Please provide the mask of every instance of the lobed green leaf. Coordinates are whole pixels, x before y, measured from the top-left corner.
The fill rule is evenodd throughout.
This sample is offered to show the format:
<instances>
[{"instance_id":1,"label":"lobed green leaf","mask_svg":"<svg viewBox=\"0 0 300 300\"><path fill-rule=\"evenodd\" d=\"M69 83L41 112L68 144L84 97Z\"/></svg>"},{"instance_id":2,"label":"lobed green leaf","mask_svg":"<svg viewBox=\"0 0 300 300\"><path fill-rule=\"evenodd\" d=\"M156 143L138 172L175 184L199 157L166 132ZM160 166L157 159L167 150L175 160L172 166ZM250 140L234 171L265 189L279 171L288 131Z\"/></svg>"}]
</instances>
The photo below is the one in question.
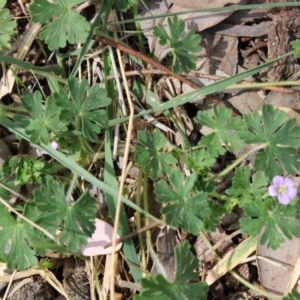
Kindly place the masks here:
<instances>
[{"instance_id":1,"label":"lobed green leaf","mask_svg":"<svg viewBox=\"0 0 300 300\"><path fill-rule=\"evenodd\" d=\"M42 97L41 92L37 91L32 95L28 93L21 99L22 103L27 111L28 111L33 118L29 118L21 115L14 115L14 119L24 127L26 132L30 138L33 143L38 144L41 142L49 144L51 140L49 131L56 132L62 132L67 131L68 120L61 120L59 117L59 113L61 112L61 108L55 104L55 99L51 96L47 99L46 104L43 110Z\"/></svg>"},{"instance_id":2,"label":"lobed green leaf","mask_svg":"<svg viewBox=\"0 0 300 300\"><path fill-rule=\"evenodd\" d=\"M300 146L300 127L297 123L296 119L288 119L285 113L275 108L271 105L263 105L261 117L257 111L244 116L246 125L246 129L239 132L239 136L248 144L256 143L261 144L265 144L265 149L261 152L255 154L254 170L263 170L270 181L275 176L282 173L284 171L291 175L296 175L300 169L300 156L298 153L298 149Z\"/></svg>"},{"instance_id":3,"label":"lobed green leaf","mask_svg":"<svg viewBox=\"0 0 300 300\"><path fill-rule=\"evenodd\" d=\"M8 269L24 270L34 265L37 265L38 261L35 255L35 251L29 246L29 242L35 239L34 231L32 229L24 220L20 219L16 220L11 215L4 206L0 203L0 210L1 214L0 223L0 257L4 258L7 265Z\"/></svg>"},{"instance_id":4,"label":"lobed green leaf","mask_svg":"<svg viewBox=\"0 0 300 300\"><path fill-rule=\"evenodd\" d=\"M191 52L195 53L201 50L200 44L201 40L201 36L196 34L193 30L184 35L185 23L175 15L173 18L168 18L168 24L170 32L170 36L161 24L154 28L153 34L159 38L159 44L164 45L168 45L170 52L173 56L172 65L172 69L173 73L177 74L181 74L183 72L187 72L196 68L196 64L197 56L191 53Z\"/></svg>"},{"instance_id":5,"label":"lobed green leaf","mask_svg":"<svg viewBox=\"0 0 300 300\"><path fill-rule=\"evenodd\" d=\"M144 172L148 174L149 178L153 180L157 179L165 174L168 174L171 170L170 164L175 164L177 161L171 154L165 153L160 152L161 149L168 144L168 141L161 132L156 130L152 135L149 131L143 132L139 130L137 135L138 141L142 146L136 145L136 154L135 158L138 166L143 168Z\"/></svg>"},{"instance_id":6,"label":"lobed green leaf","mask_svg":"<svg viewBox=\"0 0 300 300\"><path fill-rule=\"evenodd\" d=\"M211 213L211 210L206 200L208 194L202 192L195 194L192 193L196 178L196 174L186 177L177 169L174 169L168 176L170 182L170 186L165 180L161 180L154 184L155 193L158 201L167 204L161 209L161 213L165 215L167 224L174 227L178 227L181 226L184 231L192 233L196 235L204 228L204 224L203 220L210 217Z\"/></svg>"},{"instance_id":7,"label":"lobed green leaf","mask_svg":"<svg viewBox=\"0 0 300 300\"><path fill-rule=\"evenodd\" d=\"M275 207L271 207L264 201L260 202L247 202L243 205L245 216L240 220L241 230L244 233L250 235L257 235L261 232L260 242L262 245L266 244L268 248L277 249L285 240L284 236L289 239L295 236L299 236L299 221L297 217L297 209L291 205L287 206L279 204Z\"/></svg>"},{"instance_id":8,"label":"lobed green leaf","mask_svg":"<svg viewBox=\"0 0 300 300\"><path fill-rule=\"evenodd\" d=\"M86 19L77 13L71 8L85 1L81 0L54 0L50 2L46 0L35 0L30 6L29 8L33 22L42 24L52 19L52 21L47 23L43 28L40 34L40 38L48 44L50 50L55 50L65 47L67 42L72 44L77 43L85 43L90 30L90 26Z\"/></svg>"},{"instance_id":9,"label":"lobed green leaf","mask_svg":"<svg viewBox=\"0 0 300 300\"><path fill-rule=\"evenodd\" d=\"M49 226L56 229L63 224L63 228L59 240L61 243L66 245L70 251L75 252L87 242L87 238L92 235L95 229L94 220L95 222L95 200L90 196L88 192L82 195L73 205L69 205L66 200L62 183L55 182L52 178L47 178L47 185L34 190L34 199L33 203L41 213L41 215L37 222L40 225L49 229Z\"/></svg>"},{"instance_id":10,"label":"lobed green leaf","mask_svg":"<svg viewBox=\"0 0 300 300\"><path fill-rule=\"evenodd\" d=\"M239 117L232 117L230 110L222 106L215 106L211 109L206 111L199 111L195 119L195 121L214 130L209 135L202 137L199 143L200 146L207 147L207 151L209 151L213 157L217 157L225 153L225 149L226 149L232 152L239 151L242 147L242 139L238 136L238 132L243 130L244 126L243 120Z\"/></svg>"},{"instance_id":11,"label":"lobed green leaf","mask_svg":"<svg viewBox=\"0 0 300 300\"><path fill-rule=\"evenodd\" d=\"M4 50L8 50L12 47L11 46L9 42L14 32L14 28L16 27L16 23L12 18L8 9L4 8L6 4L7 0L0 0L0 52Z\"/></svg>"},{"instance_id":12,"label":"lobed green leaf","mask_svg":"<svg viewBox=\"0 0 300 300\"><path fill-rule=\"evenodd\" d=\"M66 97L55 93L56 103L61 108L60 115L60 120L69 119L73 119L76 130L80 130L83 136L93 142L97 141L101 128L105 127L107 123L107 114L105 109L100 109L106 107L111 103L111 99L107 97L107 93L104 89L100 88L98 84L94 84L90 89L87 80L83 80L79 83L75 77L68 80L69 89L71 96L71 101Z\"/></svg>"},{"instance_id":13,"label":"lobed green leaf","mask_svg":"<svg viewBox=\"0 0 300 300\"><path fill-rule=\"evenodd\" d=\"M262 201L265 197L268 192L267 185L268 187L269 182L267 178L261 170L257 172L251 176L251 171L249 166L242 168L236 168L235 175L233 179L231 187L226 190L226 193L231 196L235 197L239 199L239 204L242 204L246 202L257 201Z\"/></svg>"}]
</instances>

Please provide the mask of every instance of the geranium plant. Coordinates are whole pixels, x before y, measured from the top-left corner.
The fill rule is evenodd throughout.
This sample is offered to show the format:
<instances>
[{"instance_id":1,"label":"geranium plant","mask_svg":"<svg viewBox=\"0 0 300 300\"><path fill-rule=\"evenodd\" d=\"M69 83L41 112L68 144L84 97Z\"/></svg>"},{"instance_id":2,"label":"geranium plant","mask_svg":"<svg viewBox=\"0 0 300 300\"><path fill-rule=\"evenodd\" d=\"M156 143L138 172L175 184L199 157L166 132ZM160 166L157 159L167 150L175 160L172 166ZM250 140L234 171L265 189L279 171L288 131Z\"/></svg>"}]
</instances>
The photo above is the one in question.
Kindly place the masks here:
<instances>
[{"instance_id":1,"label":"geranium plant","mask_svg":"<svg viewBox=\"0 0 300 300\"><path fill-rule=\"evenodd\" d=\"M29 7L31 21L39 23L42 27L39 37L57 57L60 65L57 73L18 60L12 57L0 56L0 61L17 65L46 77L49 88L44 90L37 85L33 90L26 90L20 97L20 107L12 107L5 102L0 104L0 125L15 136L41 148L43 157L37 158L16 155L5 162L0 172L0 260L6 263L9 269L22 270L38 265L49 249L78 256L112 253L112 249L106 249L105 244L112 239L112 228L97 218L101 214L97 212L95 200L85 187L87 181L104 192L109 213L107 219L112 220L116 213L120 211L120 225L117 230L120 236L128 234L131 228L124 204L152 219L195 236L205 231L212 232L219 226L223 215L238 208L243 213L239 220L241 233L251 236L260 236L259 242L275 250L286 240L299 236L299 200L297 187L293 179L300 172L300 126L295 119L289 119L285 113L270 105L263 105L261 113L256 111L243 116L233 116L232 111L222 106L213 106L209 110L199 111L193 121L210 129L210 134L202 136L195 148L185 144L184 149L173 144L171 139L160 131L139 130L131 150L132 163L137 163L142 178L152 180L155 199L162 207L160 220L121 194L125 194L127 189L120 191L121 205L117 206L119 187L112 154L112 126L129 121L126 117L114 117L116 98L114 87L107 79L114 67L107 51L102 57L105 78L101 86L86 79L76 78L79 67L94 43L93 36L100 23L106 34L107 20L112 7L124 11L133 6L137 9L137 0L101 0L100 9L92 24L75 9L76 5L83 4L83 0L33 0ZM190 245L186 241L174 249L175 267L174 282L169 282L161 275L144 277L135 243L130 239L121 244L133 280L141 284L143 290L135 299L149 299L155 297L159 299L206 299L209 288L206 283L200 282L197 270L200 264L190 250ZM201 36L192 31L185 32L185 24L176 16L168 18L169 32L160 23L153 31L158 38L160 44L169 47L164 53L172 57L171 67L174 73L188 72L196 67L197 53L200 49ZM173 121L169 109L194 101L199 97L215 93L260 71L281 58L277 58L252 69L157 105L135 117L161 111ZM0 0L0 52L10 48L9 41L15 25L5 7L5 1ZM19 202L11 203L7 192L15 184L35 184L27 198L21 196ZM67 77L60 57L77 56L74 68ZM221 192L217 191L218 182L230 173L234 174L227 188ZM230 152L230 157L225 168L216 172L214 166ZM96 160L101 160L101 167L96 167L95 176L87 168ZM65 48L76 43L83 44L80 48L66 53ZM294 53L299 54L299 42L294 42ZM291 293L287 299L292 299L298 293ZM248 146L246 154L238 154ZM142 65L138 59L134 63ZM100 234L104 232L108 234L104 237ZM130 137L132 132L126 132Z\"/></svg>"}]
</instances>

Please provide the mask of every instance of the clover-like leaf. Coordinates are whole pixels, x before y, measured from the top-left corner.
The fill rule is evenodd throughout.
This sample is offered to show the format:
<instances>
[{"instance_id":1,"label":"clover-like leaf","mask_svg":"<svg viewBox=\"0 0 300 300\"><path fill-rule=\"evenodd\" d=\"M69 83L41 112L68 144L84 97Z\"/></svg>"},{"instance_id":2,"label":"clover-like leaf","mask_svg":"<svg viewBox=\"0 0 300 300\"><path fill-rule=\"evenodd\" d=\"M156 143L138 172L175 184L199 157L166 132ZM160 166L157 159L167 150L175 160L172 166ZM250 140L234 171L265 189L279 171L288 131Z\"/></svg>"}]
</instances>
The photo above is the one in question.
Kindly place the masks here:
<instances>
[{"instance_id":1,"label":"clover-like leaf","mask_svg":"<svg viewBox=\"0 0 300 300\"><path fill-rule=\"evenodd\" d=\"M167 145L168 141L163 135L160 131L156 131L152 134L148 131L144 132L139 130L137 135L138 141L142 146L136 145L136 161L139 167L142 167L145 173L153 180L157 179L165 174L169 173L171 169L170 164L176 163L177 161L173 156L167 153L160 152L161 148Z\"/></svg>"},{"instance_id":2,"label":"clover-like leaf","mask_svg":"<svg viewBox=\"0 0 300 300\"><path fill-rule=\"evenodd\" d=\"M232 182L232 186L226 190L226 193L231 196L238 198L238 201L240 204L248 201L255 200L259 201L264 198L268 191L267 186L269 182L267 178L262 171L255 172L251 180L251 173L250 168L251 167L247 166L243 168L237 168Z\"/></svg>"},{"instance_id":3,"label":"clover-like leaf","mask_svg":"<svg viewBox=\"0 0 300 300\"><path fill-rule=\"evenodd\" d=\"M244 124L240 117L232 117L230 110L222 106L215 106L211 109L206 111L199 111L195 119L199 123L212 129L213 132L201 138L199 145L206 147L213 157L217 157L225 153L224 147L228 150L232 152L239 151L242 147L242 141L238 134L239 131L243 130Z\"/></svg>"},{"instance_id":4,"label":"clover-like leaf","mask_svg":"<svg viewBox=\"0 0 300 300\"><path fill-rule=\"evenodd\" d=\"M34 0L33 4L29 7L32 18L32 21L41 24L46 22L52 19L52 21L47 23L43 28L40 34L40 38L48 44L50 50L55 50L66 47L66 41L71 44L78 43L85 43L90 29L90 25L85 18L81 16L72 9L75 6L85 1L81 0L55 0L51 1L45 0Z\"/></svg>"},{"instance_id":5,"label":"clover-like leaf","mask_svg":"<svg viewBox=\"0 0 300 300\"><path fill-rule=\"evenodd\" d=\"M158 201L167 204L161 209L161 213L166 216L166 223L171 226L177 227L181 226L184 231L192 233L196 235L204 228L203 220L211 215L211 211L206 200L208 194L202 192L195 194L192 193L196 178L196 174L186 177L177 169L174 169L168 176L171 186L164 180L161 180L154 184L155 193Z\"/></svg>"},{"instance_id":6,"label":"clover-like leaf","mask_svg":"<svg viewBox=\"0 0 300 300\"><path fill-rule=\"evenodd\" d=\"M14 32L14 28L16 27L16 22L13 20L9 10L3 7L5 6L7 1L5 0L0 0L0 52L4 50L8 50L12 47L11 46L9 42Z\"/></svg>"},{"instance_id":7,"label":"clover-like leaf","mask_svg":"<svg viewBox=\"0 0 300 300\"><path fill-rule=\"evenodd\" d=\"M186 35L184 35L185 23L175 15L173 18L168 18L168 24L170 32L170 36L161 24L154 28L153 32L155 36L159 37L159 43L162 45L169 45L169 52L173 55L172 68L173 73L177 74L181 74L183 72L187 72L196 68L196 63L197 57L190 52L198 53L201 49L200 44L202 36L195 34L194 30L189 31Z\"/></svg>"},{"instance_id":8,"label":"clover-like leaf","mask_svg":"<svg viewBox=\"0 0 300 300\"><path fill-rule=\"evenodd\" d=\"M265 144L265 149L261 152L255 154L254 169L257 170L263 170L270 181L275 176L282 173L284 171L291 175L296 175L300 169L300 155L297 153L300 146L300 127L297 123L296 119L288 119L285 113L275 108L271 105L264 105L262 109L262 114L261 116L256 112L244 116L247 128L246 130L239 132L239 136L248 144L256 143L261 144Z\"/></svg>"},{"instance_id":9,"label":"clover-like leaf","mask_svg":"<svg viewBox=\"0 0 300 300\"><path fill-rule=\"evenodd\" d=\"M144 289L141 294L134 297L135 300L148 300L155 298L156 300L175 299L173 300L192 299L207 299L207 295L209 288L205 282L199 282L198 276L195 270L198 266L198 261L189 249L190 247L187 241L186 241L174 249L175 259L175 277L174 281L170 283L160 274L155 276L141 279L141 284Z\"/></svg>"},{"instance_id":10,"label":"clover-like leaf","mask_svg":"<svg viewBox=\"0 0 300 300\"><path fill-rule=\"evenodd\" d=\"M53 97L49 97L46 102L45 108L43 110L42 97L41 92L37 91L33 95L28 93L21 99L22 103L26 109L30 114L32 118L27 117L19 115L15 115L14 119L18 122L24 127L26 132L29 136L31 141L36 144L42 142L46 144L50 144L50 135L49 130L52 131L63 132L67 130L68 120L60 120L59 115L61 108L56 105Z\"/></svg>"},{"instance_id":11,"label":"clover-like leaf","mask_svg":"<svg viewBox=\"0 0 300 300\"><path fill-rule=\"evenodd\" d=\"M72 102L66 98L56 93L55 96L57 105L63 108L60 115L61 120L72 118L74 118L75 127L82 132L83 136L93 142L97 141L98 135L101 129L105 127L107 123L107 114L105 109L101 109L111 104L111 99L107 97L107 92L96 84L89 88L88 82L86 79L79 82L75 78L71 78L68 82L68 84L71 96Z\"/></svg>"},{"instance_id":12,"label":"clover-like leaf","mask_svg":"<svg viewBox=\"0 0 300 300\"><path fill-rule=\"evenodd\" d=\"M257 235L261 232L260 242L262 245L266 244L268 248L276 249L285 241L284 237L291 239L295 236L299 236L299 221L297 217L297 209L290 205L287 206L279 204L273 209L264 201L259 202L246 202L243 206L245 214L245 217L241 218L240 223L242 232L249 235Z\"/></svg>"},{"instance_id":13,"label":"clover-like leaf","mask_svg":"<svg viewBox=\"0 0 300 300\"><path fill-rule=\"evenodd\" d=\"M50 228L58 228L59 226L63 226L62 232L59 238L59 241L67 246L69 250L75 252L87 242L87 238L92 235L95 229L95 200L90 196L88 192L84 193L73 205L69 205L66 200L62 183L55 182L51 177L47 179L47 185L34 190L34 198L33 203L41 213L40 217L37 221L38 224L52 232Z\"/></svg>"}]
</instances>

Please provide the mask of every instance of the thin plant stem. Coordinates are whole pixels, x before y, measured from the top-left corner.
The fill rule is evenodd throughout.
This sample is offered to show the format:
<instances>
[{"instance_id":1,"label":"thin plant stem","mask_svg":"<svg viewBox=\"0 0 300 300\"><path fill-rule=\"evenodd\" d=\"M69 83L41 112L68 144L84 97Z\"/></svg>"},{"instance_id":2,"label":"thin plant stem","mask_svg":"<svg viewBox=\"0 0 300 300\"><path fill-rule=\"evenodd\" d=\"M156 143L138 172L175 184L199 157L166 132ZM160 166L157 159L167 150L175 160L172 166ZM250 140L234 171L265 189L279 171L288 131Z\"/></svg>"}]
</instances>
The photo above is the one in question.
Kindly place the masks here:
<instances>
[{"instance_id":1,"label":"thin plant stem","mask_svg":"<svg viewBox=\"0 0 300 300\"><path fill-rule=\"evenodd\" d=\"M88 169L88 171L90 171L92 167L98 158L97 158L100 153L103 155L103 159L105 156L104 152L101 153L100 151L103 149L104 145L104 141L101 141L100 145L97 150L96 153L95 152L92 156L92 160Z\"/></svg>"},{"instance_id":2,"label":"thin plant stem","mask_svg":"<svg viewBox=\"0 0 300 300\"><path fill-rule=\"evenodd\" d=\"M202 146L197 145L197 146L192 147L189 149L184 149L182 150L180 149L181 152L184 153L188 152L189 153L193 151L194 151L205 148L205 146L200 145Z\"/></svg>"},{"instance_id":3,"label":"thin plant stem","mask_svg":"<svg viewBox=\"0 0 300 300\"><path fill-rule=\"evenodd\" d=\"M144 183L143 198L144 210L148 212L149 212L148 195L148 178L147 174L145 174L144 179ZM146 231L146 244L150 247L152 248L151 238L150 231ZM145 226L148 227L149 225L149 218L145 217Z\"/></svg>"},{"instance_id":4,"label":"thin plant stem","mask_svg":"<svg viewBox=\"0 0 300 300\"><path fill-rule=\"evenodd\" d=\"M216 250L217 249L226 241L231 241L233 237L234 237L240 234L241 232L242 231L238 230L232 233L233 234L228 235L224 238L223 238L204 253L200 256L198 258L200 261L206 257L210 254L212 250Z\"/></svg>"},{"instance_id":5,"label":"thin plant stem","mask_svg":"<svg viewBox=\"0 0 300 300\"><path fill-rule=\"evenodd\" d=\"M173 48L168 48L164 50L161 54L158 60L160 62L170 53L175 50L171 49Z\"/></svg>"},{"instance_id":6,"label":"thin plant stem","mask_svg":"<svg viewBox=\"0 0 300 300\"><path fill-rule=\"evenodd\" d=\"M73 191L75 188L76 183L78 176L76 173L73 173L73 177L70 183L69 189L68 190L66 198L66 202L70 205L72 195Z\"/></svg>"},{"instance_id":7,"label":"thin plant stem","mask_svg":"<svg viewBox=\"0 0 300 300\"><path fill-rule=\"evenodd\" d=\"M143 39L142 30L140 24L141 23L137 21L136 23L135 21L135 25L137 32L138 39L139 43L139 48L140 46L141 53L146 54L146 51ZM134 18L137 19L138 17L138 9L137 5L135 5L133 6L133 10Z\"/></svg>"},{"instance_id":8,"label":"thin plant stem","mask_svg":"<svg viewBox=\"0 0 300 300\"><path fill-rule=\"evenodd\" d=\"M167 276L165 268L161 263L158 257L153 248L152 244L150 231L147 231L146 234L146 243L151 257L153 261L153 264L156 265L156 266L159 271L158 273L160 273L165 277L163 278L167 278ZM146 174L144 180L145 180L144 185L144 209L149 212L148 197L148 179ZM149 226L149 218L145 217L145 223L146 227Z\"/></svg>"},{"instance_id":9,"label":"thin plant stem","mask_svg":"<svg viewBox=\"0 0 300 300\"><path fill-rule=\"evenodd\" d=\"M118 76L115 76L115 80L117 89L118 91L119 97L119 103L122 110L123 116L127 116L127 114L125 102L123 95L122 88L120 80ZM113 47L110 47L108 48L111 61L112 69L113 67L114 74L118 74L116 63L114 59L114 54L112 48Z\"/></svg>"},{"instance_id":10,"label":"thin plant stem","mask_svg":"<svg viewBox=\"0 0 300 300\"><path fill-rule=\"evenodd\" d=\"M272 82L254 83L245 83L235 84L227 87L224 89L241 89L258 88L262 88L280 86L298 86L300 85L300 81L283 81L279 82Z\"/></svg>"},{"instance_id":11,"label":"thin plant stem","mask_svg":"<svg viewBox=\"0 0 300 300\"><path fill-rule=\"evenodd\" d=\"M148 226L145 226L141 228L134 232L132 232L124 236L123 236L116 240L116 244L117 244L135 236L145 232L156 227L161 228L162 226L166 226L168 225L162 222L164 221L159 222L153 221L155 222L151 222ZM110 242L105 245L104 244L104 249L111 247L112 243L112 242Z\"/></svg>"},{"instance_id":12,"label":"thin plant stem","mask_svg":"<svg viewBox=\"0 0 300 300\"><path fill-rule=\"evenodd\" d=\"M147 274L143 271L147 269L146 268L145 249L142 234L139 234L138 237L140 249L141 264L143 272L143 277L147 276L145 275ZM143 177L143 173L141 169L138 176L137 186L136 197L136 204L141 207L142 201L141 202L142 198L141 196L142 194L142 187ZM136 218L137 230L140 230L142 227L141 218L141 214L138 212L136 212Z\"/></svg>"},{"instance_id":13,"label":"thin plant stem","mask_svg":"<svg viewBox=\"0 0 300 300\"><path fill-rule=\"evenodd\" d=\"M282 297L278 297L274 295L270 294L267 292L253 285L239 275L235 272L234 271L230 271L229 273L240 282L258 294L262 296L264 296L268 298L268 299L275 300L282 300Z\"/></svg>"},{"instance_id":14,"label":"thin plant stem","mask_svg":"<svg viewBox=\"0 0 300 300\"><path fill-rule=\"evenodd\" d=\"M11 278L7 287L4 295L3 300L6 300L8 296L10 289L15 277L15 275L17 271L18 270L14 270L12 274L11 273Z\"/></svg>"},{"instance_id":15,"label":"thin plant stem","mask_svg":"<svg viewBox=\"0 0 300 300\"><path fill-rule=\"evenodd\" d=\"M240 157L234 162L221 172L218 174L208 179L208 181L213 181L217 179L218 178L222 177L232 170L237 166L245 159L250 155L260 150L265 148L268 145L264 143L263 144L259 144L259 145L253 148L245 154Z\"/></svg>"},{"instance_id":16,"label":"thin plant stem","mask_svg":"<svg viewBox=\"0 0 300 300\"><path fill-rule=\"evenodd\" d=\"M221 194L220 194L216 192L210 192L209 195L218 199L225 201L232 201L237 202L238 200L234 198Z\"/></svg>"},{"instance_id":17,"label":"thin plant stem","mask_svg":"<svg viewBox=\"0 0 300 300\"><path fill-rule=\"evenodd\" d=\"M8 111L20 112L25 113L28 111L23 107L8 106L6 105L0 104L0 109L3 109L3 111L10 110Z\"/></svg>"},{"instance_id":18,"label":"thin plant stem","mask_svg":"<svg viewBox=\"0 0 300 300\"><path fill-rule=\"evenodd\" d=\"M94 258L95 257L91 256L89 262L91 263L87 264L88 268L87 273L88 271L88 276L90 283L90 292L91 300L96 300L95 293L95 276L96 278L94 271Z\"/></svg>"},{"instance_id":19,"label":"thin plant stem","mask_svg":"<svg viewBox=\"0 0 300 300\"><path fill-rule=\"evenodd\" d=\"M19 198L25 202L29 200L28 199L22 195L18 193L12 189L8 187L0 182L0 187L8 191Z\"/></svg>"},{"instance_id":20,"label":"thin plant stem","mask_svg":"<svg viewBox=\"0 0 300 300\"><path fill-rule=\"evenodd\" d=\"M95 261L96 257L91 257L91 260L93 260L92 269L93 267L92 275L93 273L92 279L93 277L93 282L95 286L95 288L97 292L99 298L100 300L102 296L102 292L101 287L99 281L99 279L97 275L97 269L94 265L94 259Z\"/></svg>"}]
</instances>

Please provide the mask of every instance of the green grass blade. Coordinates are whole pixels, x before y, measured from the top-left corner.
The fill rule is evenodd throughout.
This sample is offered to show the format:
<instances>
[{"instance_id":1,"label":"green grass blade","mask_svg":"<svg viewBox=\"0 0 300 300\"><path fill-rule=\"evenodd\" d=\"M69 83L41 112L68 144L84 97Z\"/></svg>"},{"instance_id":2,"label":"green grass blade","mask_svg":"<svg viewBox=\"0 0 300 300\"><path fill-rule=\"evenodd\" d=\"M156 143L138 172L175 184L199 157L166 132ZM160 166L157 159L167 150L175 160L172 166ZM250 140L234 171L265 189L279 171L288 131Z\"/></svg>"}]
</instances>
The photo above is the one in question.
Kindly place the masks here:
<instances>
[{"instance_id":1,"label":"green grass blade","mask_svg":"<svg viewBox=\"0 0 300 300\"><path fill-rule=\"evenodd\" d=\"M41 67L35 66L29 63L12 57L4 56L0 56L0 61L4 62L8 64L12 64L23 69L28 70L47 78L52 78L60 82L65 83L68 81L60 76L61 75L60 71L61 72L60 68L56 67L54 68L42 66L44 67Z\"/></svg>"},{"instance_id":2,"label":"green grass blade","mask_svg":"<svg viewBox=\"0 0 300 300\"><path fill-rule=\"evenodd\" d=\"M292 54L294 52L290 52L275 59L269 61L256 67L251 69L222 80L218 82L212 84L208 86L203 87L191 92L178 96L167 102L158 105L151 109L143 111L143 112L136 115L135 114L135 118L140 116L170 109L176 106L182 105L186 103L196 101L200 97L208 95L222 90L234 84L243 80L248 77L253 75L259 72L265 68L271 66L275 62L279 60ZM128 121L128 117L124 117L119 119L115 119L108 122L110 126L114 126L121 123Z\"/></svg>"}]
</instances>

